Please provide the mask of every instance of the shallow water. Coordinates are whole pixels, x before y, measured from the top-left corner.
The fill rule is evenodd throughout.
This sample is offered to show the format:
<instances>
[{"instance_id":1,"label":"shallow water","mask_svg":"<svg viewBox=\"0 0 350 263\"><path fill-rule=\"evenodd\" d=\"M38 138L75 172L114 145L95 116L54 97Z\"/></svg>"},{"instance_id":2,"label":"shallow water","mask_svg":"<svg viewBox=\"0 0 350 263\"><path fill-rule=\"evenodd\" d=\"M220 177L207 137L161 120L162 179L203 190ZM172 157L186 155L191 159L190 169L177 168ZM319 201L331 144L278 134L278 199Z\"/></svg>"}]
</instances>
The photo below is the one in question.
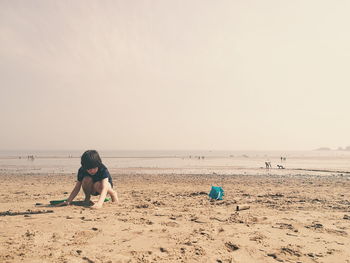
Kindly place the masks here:
<instances>
[{"instance_id":1,"label":"shallow water","mask_svg":"<svg viewBox=\"0 0 350 263\"><path fill-rule=\"evenodd\" d=\"M270 161L273 168L277 168L277 165L282 165L286 168L291 169L309 169L339 171L350 171L350 152L342 151L307 151L293 152L289 151L259 152L248 151L244 152L224 151L101 151L100 154L104 163L111 171L115 171L123 169L148 169L150 173L154 170L168 170L168 172L195 173L200 173L220 171L232 172L239 170L265 168L265 161ZM6 173L23 174L59 174L76 173L80 165L80 159L81 151L6 151L0 152L0 172ZM280 156L286 157L286 161L281 161ZM34 159L27 157L33 155Z\"/></svg>"}]
</instances>

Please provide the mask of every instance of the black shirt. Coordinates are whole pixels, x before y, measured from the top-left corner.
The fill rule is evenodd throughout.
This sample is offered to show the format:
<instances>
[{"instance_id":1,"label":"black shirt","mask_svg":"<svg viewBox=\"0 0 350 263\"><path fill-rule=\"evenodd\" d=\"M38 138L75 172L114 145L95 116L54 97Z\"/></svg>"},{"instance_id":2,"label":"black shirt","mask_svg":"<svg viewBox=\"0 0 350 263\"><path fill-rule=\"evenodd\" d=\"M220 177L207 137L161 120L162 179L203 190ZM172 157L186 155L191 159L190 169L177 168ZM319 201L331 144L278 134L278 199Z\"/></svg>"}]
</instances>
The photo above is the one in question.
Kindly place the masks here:
<instances>
[{"instance_id":1,"label":"black shirt","mask_svg":"<svg viewBox=\"0 0 350 263\"><path fill-rule=\"evenodd\" d=\"M100 168L99 166L97 173L93 175L91 175L82 167L79 168L77 176L77 180L81 182L85 176L89 176L92 177L93 181L94 182L101 181L106 178L108 178L108 180L112 187L113 187L112 179L108 170L103 164Z\"/></svg>"}]
</instances>

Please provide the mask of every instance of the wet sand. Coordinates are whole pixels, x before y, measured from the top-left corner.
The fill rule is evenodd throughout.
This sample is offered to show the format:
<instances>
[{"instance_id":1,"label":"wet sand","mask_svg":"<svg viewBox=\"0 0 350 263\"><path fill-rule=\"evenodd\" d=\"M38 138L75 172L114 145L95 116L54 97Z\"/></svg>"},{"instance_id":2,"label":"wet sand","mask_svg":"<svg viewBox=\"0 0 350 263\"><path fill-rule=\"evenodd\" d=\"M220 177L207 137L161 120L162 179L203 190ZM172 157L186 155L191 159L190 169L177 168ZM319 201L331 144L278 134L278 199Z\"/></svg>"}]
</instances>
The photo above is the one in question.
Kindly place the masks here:
<instances>
[{"instance_id":1,"label":"wet sand","mask_svg":"<svg viewBox=\"0 0 350 263\"><path fill-rule=\"evenodd\" d=\"M69 194L74 184L75 175L27 175L4 173L0 175L0 212L44 212L40 214L0 215L0 262L205 262L350 262L350 177L346 174L313 173L300 170L298 174L286 171L272 170L267 174L252 175L242 174L240 170L236 174L214 175L159 174L155 175L143 174L143 170L127 172L123 170L111 172L121 200L120 204L106 203L102 209L96 210L77 205L66 207L52 207L48 205L48 200L61 199ZM211 185L221 185L225 191L224 201L209 201L207 194ZM237 205L249 205L249 210L236 211ZM76 200L83 200L83 195L79 194ZM45 213L48 209L54 212Z\"/></svg>"}]
</instances>

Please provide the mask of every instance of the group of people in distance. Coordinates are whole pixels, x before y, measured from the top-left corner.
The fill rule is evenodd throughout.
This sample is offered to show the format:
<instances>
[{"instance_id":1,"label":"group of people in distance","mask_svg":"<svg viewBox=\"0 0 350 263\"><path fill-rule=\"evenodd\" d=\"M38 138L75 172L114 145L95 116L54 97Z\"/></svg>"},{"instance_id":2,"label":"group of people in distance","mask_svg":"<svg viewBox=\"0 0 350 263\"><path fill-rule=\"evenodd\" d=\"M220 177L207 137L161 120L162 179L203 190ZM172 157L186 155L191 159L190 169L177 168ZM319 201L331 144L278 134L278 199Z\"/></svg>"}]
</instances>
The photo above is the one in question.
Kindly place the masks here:
<instances>
[{"instance_id":1,"label":"group of people in distance","mask_svg":"<svg viewBox=\"0 0 350 263\"><path fill-rule=\"evenodd\" d=\"M266 161L265 164L266 169L268 169L272 168L271 162L270 161ZM277 164L277 168L280 169L285 169L285 167L281 164ZM286 157L280 157L281 161L281 163L284 161L286 161Z\"/></svg>"}]
</instances>

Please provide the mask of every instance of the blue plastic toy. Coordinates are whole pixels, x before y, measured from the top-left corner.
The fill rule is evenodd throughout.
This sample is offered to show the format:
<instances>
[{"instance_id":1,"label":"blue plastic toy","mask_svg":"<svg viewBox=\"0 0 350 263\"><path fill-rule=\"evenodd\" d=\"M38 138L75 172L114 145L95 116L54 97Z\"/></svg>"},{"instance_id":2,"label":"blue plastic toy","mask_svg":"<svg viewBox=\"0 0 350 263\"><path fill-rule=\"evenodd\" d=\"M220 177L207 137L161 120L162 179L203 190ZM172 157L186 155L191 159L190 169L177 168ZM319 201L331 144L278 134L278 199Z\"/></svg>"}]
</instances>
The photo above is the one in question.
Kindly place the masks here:
<instances>
[{"instance_id":1,"label":"blue plastic toy","mask_svg":"<svg viewBox=\"0 0 350 263\"><path fill-rule=\"evenodd\" d=\"M221 187L216 186L212 186L210 193L209 192L209 197L213 199L219 200L223 200L224 192L223 188Z\"/></svg>"}]
</instances>

